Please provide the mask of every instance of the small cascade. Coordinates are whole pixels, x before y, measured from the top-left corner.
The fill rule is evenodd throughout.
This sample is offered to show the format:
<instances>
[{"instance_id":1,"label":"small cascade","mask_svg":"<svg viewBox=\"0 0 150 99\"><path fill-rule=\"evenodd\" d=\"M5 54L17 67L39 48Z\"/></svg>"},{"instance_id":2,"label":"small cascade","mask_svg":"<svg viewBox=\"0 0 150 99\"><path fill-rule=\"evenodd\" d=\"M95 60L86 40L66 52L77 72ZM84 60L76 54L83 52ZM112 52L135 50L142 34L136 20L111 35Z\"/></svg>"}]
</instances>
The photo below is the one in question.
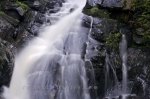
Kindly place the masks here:
<instances>
[{"instance_id":1,"label":"small cascade","mask_svg":"<svg viewBox=\"0 0 150 99\"><path fill-rule=\"evenodd\" d=\"M88 41L86 41L86 48L85 57L85 61L86 67L88 74L87 73L89 81L88 82L89 86L89 90L91 95L93 99L97 99L97 86L95 84L96 80L95 79L95 73L92 62L91 63L90 57L92 57L93 53L92 51L91 53L91 45L90 44L91 40L93 40L90 35L91 35L92 30L93 26L93 24L94 20L92 16L89 16L90 20L90 27L88 31L88 37L87 35Z\"/></svg>"},{"instance_id":2,"label":"small cascade","mask_svg":"<svg viewBox=\"0 0 150 99\"><path fill-rule=\"evenodd\" d=\"M110 59L110 57L108 53L106 53L106 58L105 59L106 63L105 72L105 90L106 96L111 97L118 95L120 92L120 88L118 79L116 73L115 67L113 63Z\"/></svg>"},{"instance_id":3,"label":"small cascade","mask_svg":"<svg viewBox=\"0 0 150 99\"><path fill-rule=\"evenodd\" d=\"M123 94L127 94L128 92L128 88L127 84L128 80L127 82L127 75L128 77L127 73L128 69L127 71L127 44L126 37L123 33L122 38L122 40L120 44L120 53L122 61L122 74L123 72L122 79L122 90Z\"/></svg>"},{"instance_id":4,"label":"small cascade","mask_svg":"<svg viewBox=\"0 0 150 99\"><path fill-rule=\"evenodd\" d=\"M105 85L106 85L105 89L106 97L105 99L127 99L125 98L129 96L128 86L127 73L127 42L125 34L122 34L122 39L119 45L119 49L122 62L122 83L119 82L117 77L115 67L113 63L113 61L111 61L111 60L108 53L106 53L106 68L105 72L106 70L105 77Z\"/></svg>"}]
</instances>

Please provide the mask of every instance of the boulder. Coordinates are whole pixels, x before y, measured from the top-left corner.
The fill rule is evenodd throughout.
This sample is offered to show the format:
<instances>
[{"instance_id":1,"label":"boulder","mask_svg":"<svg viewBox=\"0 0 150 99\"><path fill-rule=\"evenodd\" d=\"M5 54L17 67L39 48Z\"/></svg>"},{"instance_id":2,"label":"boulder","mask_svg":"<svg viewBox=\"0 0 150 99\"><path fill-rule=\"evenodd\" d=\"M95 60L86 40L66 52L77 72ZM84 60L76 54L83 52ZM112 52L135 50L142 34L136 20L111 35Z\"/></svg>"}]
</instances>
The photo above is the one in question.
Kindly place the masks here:
<instances>
[{"instance_id":1,"label":"boulder","mask_svg":"<svg viewBox=\"0 0 150 99\"><path fill-rule=\"evenodd\" d=\"M2 8L5 12L5 13L13 18L21 21L21 19L22 21L24 17L23 17L26 12L27 12L29 8L28 5L25 4L25 3L17 1L12 2L6 1L5 3L4 1Z\"/></svg>"}]
</instances>

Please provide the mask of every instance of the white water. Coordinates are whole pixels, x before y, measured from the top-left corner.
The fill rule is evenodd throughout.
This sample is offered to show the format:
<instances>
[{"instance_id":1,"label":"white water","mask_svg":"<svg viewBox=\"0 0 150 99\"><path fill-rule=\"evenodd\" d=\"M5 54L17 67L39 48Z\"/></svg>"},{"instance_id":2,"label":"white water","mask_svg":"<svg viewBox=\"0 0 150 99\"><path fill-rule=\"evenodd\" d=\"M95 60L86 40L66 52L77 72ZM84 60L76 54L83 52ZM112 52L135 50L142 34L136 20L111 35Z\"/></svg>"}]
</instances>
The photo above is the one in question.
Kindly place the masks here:
<instances>
[{"instance_id":1,"label":"white water","mask_svg":"<svg viewBox=\"0 0 150 99\"><path fill-rule=\"evenodd\" d=\"M123 77L122 84L122 88L123 94L127 94L127 81L128 83L127 78L127 45L126 36L124 35L122 35L122 40L120 44L120 53L122 61L122 70L123 74L122 79Z\"/></svg>"},{"instance_id":2,"label":"white water","mask_svg":"<svg viewBox=\"0 0 150 99\"><path fill-rule=\"evenodd\" d=\"M106 98L109 99L118 99L120 95L121 97L121 99L126 99L127 96L129 96L128 87L128 83L127 76L128 78L127 69L127 42L126 37L123 33L122 38L122 39L119 45L120 54L122 62L122 81L121 86L119 83L117 77L116 72L114 68L113 63L111 63L110 58L108 54L106 54L106 75L105 73L106 77L105 79L106 81L105 80L106 84ZM109 71L112 70L112 72Z\"/></svg>"},{"instance_id":3,"label":"white water","mask_svg":"<svg viewBox=\"0 0 150 99\"><path fill-rule=\"evenodd\" d=\"M69 5L68 7L64 6L62 7L63 11L58 12L58 16L56 13L55 15L59 17L59 21L54 24L55 25L45 27L38 37L34 39L22 50L20 54L16 55L15 64L13 74L9 88L5 88L5 91L3 95L5 99L90 99L90 96L88 91L86 77L86 73L83 60L81 58L81 53L83 41L83 37L80 36L80 25L81 19L82 13L81 15L82 10L86 3L86 0L68 0L63 4L65 5ZM74 7L74 11L70 13L68 12ZM63 13L67 10L67 15Z\"/></svg>"}]
</instances>

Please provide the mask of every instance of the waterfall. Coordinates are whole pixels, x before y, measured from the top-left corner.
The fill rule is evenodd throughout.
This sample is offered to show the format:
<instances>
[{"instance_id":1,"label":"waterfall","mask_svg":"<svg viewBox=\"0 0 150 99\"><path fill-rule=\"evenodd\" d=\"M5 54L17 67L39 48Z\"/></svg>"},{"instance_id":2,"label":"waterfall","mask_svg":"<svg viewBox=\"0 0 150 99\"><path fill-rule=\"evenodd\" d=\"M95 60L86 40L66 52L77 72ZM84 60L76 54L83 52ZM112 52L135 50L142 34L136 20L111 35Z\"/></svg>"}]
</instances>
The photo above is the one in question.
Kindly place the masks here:
<instances>
[{"instance_id":1,"label":"waterfall","mask_svg":"<svg viewBox=\"0 0 150 99\"><path fill-rule=\"evenodd\" d=\"M110 55L109 57L108 53L106 53L106 58L105 59L106 63L105 61L106 66L105 69L106 67L105 72L106 70L105 75L105 92L106 96L110 96L109 97L118 95L120 93L119 90L120 92L118 84L119 84L119 82L117 76L114 64L113 63L110 59Z\"/></svg>"},{"instance_id":2,"label":"waterfall","mask_svg":"<svg viewBox=\"0 0 150 99\"><path fill-rule=\"evenodd\" d=\"M81 54L82 50L82 46L84 42L84 34L80 31L80 26L82 14L82 10L86 3L86 0L67 0L61 10L54 15L58 17L58 21L53 23L53 25L49 26L45 25L43 29L39 34L39 36L30 41L28 45L16 56L15 61L15 65L11 81L9 88L5 88L3 95L5 99L90 99L90 94L89 96L87 81L86 72L84 64L84 60Z\"/></svg>"},{"instance_id":3,"label":"waterfall","mask_svg":"<svg viewBox=\"0 0 150 99\"><path fill-rule=\"evenodd\" d=\"M127 81L128 83L127 78L127 44L126 37L123 33L122 38L122 40L120 44L120 53L122 61L122 73L123 71L122 78L122 92L123 94L127 94L128 93L127 86ZM127 95L123 95L123 99L125 99L125 96Z\"/></svg>"},{"instance_id":4,"label":"waterfall","mask_svg":"<svg viewBox=\"0 0 150 99\"><path fill-rule=\"evenodd\" d=\"M122 34L122 38L120 44L119 43L119 48L122 64L122 83L120 84L118 80L114 64L112 60L111 59L110 55L107 53L106 52L106 56L105 60L106 62L105 79L105 92L106 96L105 94L106 97L104 98L109 99L126 99L126 98L129 94L128 90L128 86L127 83L128 85L127 74L127 42L125 34Z\"/></svg>"}]
</instances>

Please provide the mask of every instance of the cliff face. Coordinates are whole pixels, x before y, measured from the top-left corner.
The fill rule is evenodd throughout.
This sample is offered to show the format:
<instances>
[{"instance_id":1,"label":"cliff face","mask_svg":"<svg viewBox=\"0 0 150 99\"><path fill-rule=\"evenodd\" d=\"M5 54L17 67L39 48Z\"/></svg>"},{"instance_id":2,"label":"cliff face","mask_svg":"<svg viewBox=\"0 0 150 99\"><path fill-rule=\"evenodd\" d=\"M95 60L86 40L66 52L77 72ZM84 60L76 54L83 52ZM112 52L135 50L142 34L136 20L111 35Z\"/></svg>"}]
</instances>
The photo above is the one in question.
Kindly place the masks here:
<instances>
[{"instance_id":1,"label":"cliff face","mask_svg":"<svg viewBox=\"0 0 150 99\"><path fill-rule=\"evenodd\" d=\"M90 28L91 20L91 15L93 18L93 23L92 30L89 36L96 41L92 41L89 38L89 45L85 48L95 54L92 56L86 54L91 61L95 72L96 86L98 86L97 92L99 97L103 97L105 93L105 72L106 62L105 64L106 55L108 55L111 62L116 71L117 77L120 83L122 80L122 68L121 66L122 62L119 53L119 43L121 39L121 35L125 33L128 44L128 76L130 88L131 93L136 94L139 96L145 96L145 99L149 99L150 90L150 76L149 78L150 70L150 31L149 27L150 23L150 9L149 11L150 4L150 0L145 0L142 2L139 0L88 0L87 4L83 11L85 15L83 19L83 26ZM14 60L14 54L19 51L19 49L23 47L25 42L27 42L35 36L37 37L40 26L45 22L51 25L51 20L47 20L44 16L45 12L49 10L49 13L54 13L58 11L62 4L63 0L1 0L0 3L0 50L0 86L9 85L10 78L12 73ZM87 65L90 65L91 63L86 62ZM91 93L93 92L91 89Z\"/></svg>"},{"instance_id":2,"label":"cliff face","mask_svg":"<svg viewBox=\"0 0 150 99\"><path fill-rule=\"evenodd\" d=\"M115 70L118 79L121 84L122 78L122 64L121 57L119 51L119 44L121 40L121 35L125 33L128 45L128 58L127 62L128 74L128 85L130 92L130 93L135 94L138 96L144 96L143 98L141 97L140 99L150 99L149 95L150 91L149 89L150 85L149 81L150 59L149 53L150 47L150 30L148 26L150 25L149 20L150 15L149 11L150 1L148 0L141 1L139 0L88 0L87 6L85 8L83 12L88 15L93 17L94 22L92 28L91 37L97 41L99 43L96 45L93 44L95 42L91 42L94 48L98 48L97 50L99 51L97 55L96 55L90 58L93 64L95 70L96 84L98 88L99 97L104 96L106 82L104 81L106 70L106 57L108 57L110 62L110 64ZM90 20L91 19L86 16L84 21L84 25L88 27L90 26ZM110 80L113 85L114 78L115 77L111 76ZM111 75L113 75L112 70L110 70ZM113 88L111 84L112 89L108 89L113 91Z\"/></svg>"}]
</instances>

